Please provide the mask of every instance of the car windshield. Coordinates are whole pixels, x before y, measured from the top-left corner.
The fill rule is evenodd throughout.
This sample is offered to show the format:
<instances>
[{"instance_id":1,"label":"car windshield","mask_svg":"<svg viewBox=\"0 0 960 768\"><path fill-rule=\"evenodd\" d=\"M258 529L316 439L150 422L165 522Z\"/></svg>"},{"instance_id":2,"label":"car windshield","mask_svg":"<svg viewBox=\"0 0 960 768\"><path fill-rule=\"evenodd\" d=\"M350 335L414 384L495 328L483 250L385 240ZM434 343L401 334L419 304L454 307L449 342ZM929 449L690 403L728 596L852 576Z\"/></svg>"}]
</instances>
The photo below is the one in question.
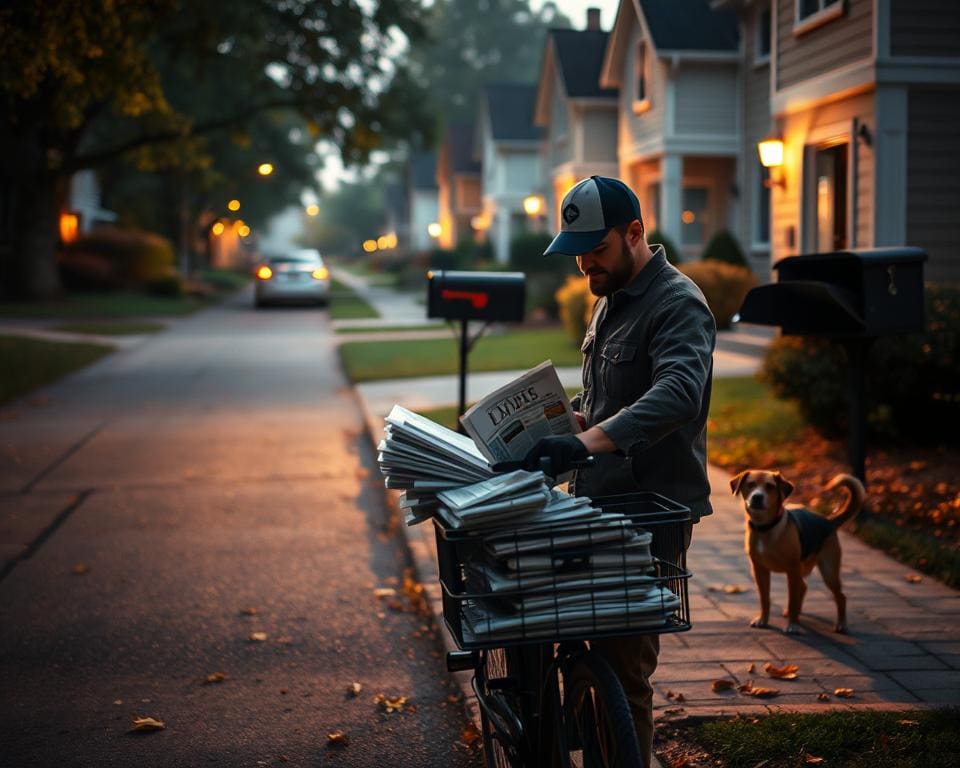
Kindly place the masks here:
<instances>
[{"instance_id":1,"label":"car windshield","mask_svg":"<svg viewBox=\"0 0 960 768\"><path fill-rule=\"evenodd\" d=\"M322 260L318 253L308 251L278 256L272 256L268 258L269 263L273 265L280 265L287 264L291 265L306 264L316 265L322 263Z\"/></svg>"}]
</instances>

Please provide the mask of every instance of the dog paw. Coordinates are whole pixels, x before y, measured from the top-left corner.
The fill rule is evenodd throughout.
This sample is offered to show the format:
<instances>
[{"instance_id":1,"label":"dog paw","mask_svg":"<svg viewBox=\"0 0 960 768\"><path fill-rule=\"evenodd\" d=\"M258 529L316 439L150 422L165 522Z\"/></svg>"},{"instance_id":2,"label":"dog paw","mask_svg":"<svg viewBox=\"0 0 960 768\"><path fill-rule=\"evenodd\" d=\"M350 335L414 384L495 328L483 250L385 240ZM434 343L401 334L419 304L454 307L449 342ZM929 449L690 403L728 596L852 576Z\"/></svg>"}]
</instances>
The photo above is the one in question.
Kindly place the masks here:
<instances>
[{"instance_id":1,"label":"dog paw","mask_svg":"<svg viewBox=\"0 0 960 768\"><path fill-rule=\"evenodd\" d=\"M799 634L803 631L799 624L793 622L789 622L784 630L786 634Z\"/></svg>"},{"instance_id":2,"label":"dog paw","mask_svg":"<svg viewBox=\"0 0 960 768\"><path fill-rule=\"evenodd\" d=\"M835 633L846 634L847 632L847 625L842 623L837 623L834 628Z\"/></svg>"},{"instance_id":3,"label":"dog paw","mask_svg":"<svg viewBox=\"0 0 960 768\"><path fill-rule=\"evenodd\" d=\"M756 628L767 628L768 624L767 620L761 617L756 617L750 622L750 626Z\"/></svg>"}]
</instances>

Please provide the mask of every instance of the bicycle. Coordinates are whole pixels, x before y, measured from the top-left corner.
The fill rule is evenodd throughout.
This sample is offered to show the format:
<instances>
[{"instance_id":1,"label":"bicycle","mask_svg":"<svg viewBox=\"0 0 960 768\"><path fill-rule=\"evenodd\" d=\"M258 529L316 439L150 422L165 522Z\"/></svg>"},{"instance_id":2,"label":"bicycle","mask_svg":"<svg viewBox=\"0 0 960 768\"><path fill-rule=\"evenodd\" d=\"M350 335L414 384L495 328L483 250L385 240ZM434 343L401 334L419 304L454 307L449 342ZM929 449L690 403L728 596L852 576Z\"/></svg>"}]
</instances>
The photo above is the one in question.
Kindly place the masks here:
<instances>
[{"instance_id":1,"label":"bicycle","mask_svg":"<svg viewBox=\"0 0 960 768\"><path fill-rule=\"evenodd\" d=\"M599 654L589 649L589 640L620 635L679 632L690 629L684 539L690 511L658 494L644 492L593 499L594 506L623 517L617 526L593 521L531 525L513 530L460 531L448 529L434 519L445 622L459 649L446 655L449 671L473 670L472 686L480 709L482 742L487 765L493 768L543 766L566 768L581 759L584 766L644 767L627 698L615 673ZM523 558L539 557L546 570L523 572ZM491 565L491 559L512 564L516 569L506 578ZM597 567L599 556L607 568Z\"/></svg>"}]
</instances>

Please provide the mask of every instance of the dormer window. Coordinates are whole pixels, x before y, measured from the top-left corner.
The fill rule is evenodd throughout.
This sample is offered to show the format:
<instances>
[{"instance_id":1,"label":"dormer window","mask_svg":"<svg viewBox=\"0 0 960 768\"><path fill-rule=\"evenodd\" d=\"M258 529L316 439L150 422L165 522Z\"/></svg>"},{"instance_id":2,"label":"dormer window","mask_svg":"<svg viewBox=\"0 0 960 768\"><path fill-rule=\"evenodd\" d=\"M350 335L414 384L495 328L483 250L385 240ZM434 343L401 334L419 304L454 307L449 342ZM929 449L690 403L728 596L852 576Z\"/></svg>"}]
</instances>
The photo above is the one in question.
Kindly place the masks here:
<instances>
[{"instance_id":1,"label":"dormer window","mask_svg":"<svg viewBox=\"0 0 960 768\"><path fill-rule=\"evenodd\" d=\"M648 60L649 56L645 42L641 40L637 42L635 62L635 83L633 107L634 114L639 114L649 109L649 73Z\"/></svg>"},{"instance_id":2,"label":"dormer window","mask_svg":"<svg viewBox=\"0 0 960 768\"><path fill-rule=\"evenodd\" d=\"M793 35L801 35L819 26L843 15L844 11L844 0L796 0L796 11Z\"/></svg>"}]
</instances>

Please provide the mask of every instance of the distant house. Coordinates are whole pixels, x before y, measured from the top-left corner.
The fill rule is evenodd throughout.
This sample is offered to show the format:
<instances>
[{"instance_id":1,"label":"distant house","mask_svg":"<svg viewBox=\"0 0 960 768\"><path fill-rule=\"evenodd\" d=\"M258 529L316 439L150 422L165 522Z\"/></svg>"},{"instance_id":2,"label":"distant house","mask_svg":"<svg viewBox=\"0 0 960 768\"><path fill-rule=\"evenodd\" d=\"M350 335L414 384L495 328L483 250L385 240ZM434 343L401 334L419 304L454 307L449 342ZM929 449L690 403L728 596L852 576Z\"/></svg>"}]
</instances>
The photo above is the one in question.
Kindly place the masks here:
<instances>
[{"instance_id":1,"label":"distant house","mask_svg":"<svg viewBox=\"0 0 960 768\"><path fill-rule=\"evenodd\" d=\"M619 172L617 154L618 127L617 108L618 89L601 87L599 81L603 59L609 36L599 28L599 10L589 8L586 30L551 29L547 36L537 89L535 123L544 129L541 157L546 201L552 229L558 229L560 221L559 206L566 191L578 181L591 175L617 176Z\"/></svg>"},{"instance_id":2,"label":"distant house","mask_svg":"<svg viewBox=\"0 0 960 768\"><path fill-rule=\"evenodd\" d=\"M407 194L407 184L403 180L392 178L384 185L384 221L382 234L396 236L396 247L406 251L409 246L409 230L410 226L409 207L409 202Z\"/></svg>"},{"instance_id":3,"label":"distant house","mask_svg":"<svg viewBox=\"0 0 960 768\"><path fill-rule=\"evenodd\" d=\"M434 247L434 239L429 232L430 225L438 222L438 197L436 152L413 152L409 164L407 182L407 195L409 203L409 248L415 252L426 251Z\"/></svg>"},{"instance_id":4,"label":"distant house","mask_svg":"<svg viewBox=\"0 0 960 768\"><path fill-rule=\"evenodd\" d=\"M740 97L738 17L728 10L712 10L707 0L621 0L604 56L599 82L601 87L619 89L618 165L620 177L637 192L648 231L656 227L679 246L686 258L698 258L711 235L721 228L736 229L740 217L734 192L743 125Z\"/></svg>"},{"instance_id":5,"label":"distant house","mask_svg":"<svg viewBox=\"0 0 960 768\"><path fill-rule=\"evenodd\" d=\"M91 232L97 225L113 223L117 220L117 214L104 208L102 204L102 192L98 177L94 171L90 170L76 172L70 179L66 208L61 217L61 230L64 226L64 216L76 217L75 222L75 229L78 234Z\"/></svg>"},{"instance_id":6,"label":"distant house","mask_svg":"<svg viewBox=\"0 0 960 768\"><path fill-rule=\"evenodd\" d=\"M769 120L771 134L782 142L782 165L773 169L769 256L774 261L791 254L847 248L906 244L924 247L930 256L925 273L932 280L960 280L960 40L960 3L942 0L717 0L713 5L738 11L748 47L755 46L756 53L745 55L743 86L748 128L743 152L746 159L763 124ZM756 161L746 163L756 175ZM769 65L751 69L766 58Z\"/></svg>"},{"instance_id":7,"label":"distant house","mask_svg":"<svg viewBox=\"0 0 960 768\"><path fill-rule=\"evenodd\" d=\"M542 131L533 122L536 87L532 85L499 84L485 86L481 94L474 154L482 163L481 189L483 210L479 223L486 232L495 260L501 264L509 262L511 240L528 229L528 217L524 209L524 199L540 191L540 142Z\"/></svg>"},{"instance_id":8,"label":"distant house","mask_svg":"<svg viewBox=\"0 0 960 768\"><path fill-rule=\"evenodd\" d=\"M482 212L481 187L481 164L473 157L474 141L474 132L472 123L452 122L447 125L438 153L437 174L439 223L441 227L439 242L441 247L451 249L464 240L474 240L476 236L470 222Z\"/></svg>"}]
</instances>

